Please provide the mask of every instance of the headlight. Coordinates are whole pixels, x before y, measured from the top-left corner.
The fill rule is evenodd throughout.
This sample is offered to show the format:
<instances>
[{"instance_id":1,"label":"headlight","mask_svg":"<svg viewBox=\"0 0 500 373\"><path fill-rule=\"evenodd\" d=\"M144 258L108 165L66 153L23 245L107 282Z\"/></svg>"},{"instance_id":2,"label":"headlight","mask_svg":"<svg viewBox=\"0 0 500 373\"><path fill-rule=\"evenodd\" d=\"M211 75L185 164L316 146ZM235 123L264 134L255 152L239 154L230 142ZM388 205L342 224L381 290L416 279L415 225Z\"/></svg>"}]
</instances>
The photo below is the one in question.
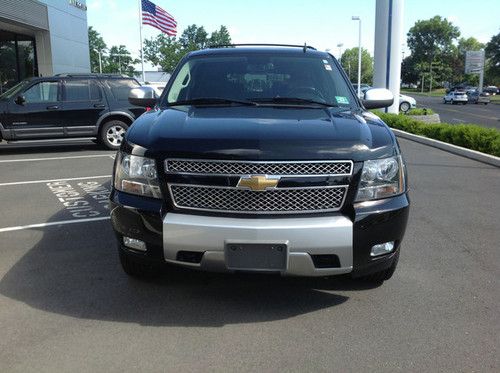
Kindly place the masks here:
<instances>
[{"instance_id":1,"label":"headlight","mask_svg":"<svg viewBox=\"0 0 500 373\"><path fill-rule=\"evenodd\" d=\"M376 160L369 160L364 162L361 178L356 199L356 202L385 198L397 195L403 193L405 189L405 184L404 165L401 156L387 158Z\"/></svg>"},{"instance_id":2,"label":"headlight","mask_svg":"<svg viewBox=\"0 0 500 373\"><path fill-rule=\"evenodd\" d=\"M117 161L114 178L114 187L118 190L128 193L155 198L161 198L161 193L157 176L157 171L154 159L117 152Z\"/></svg>"}]
</instances>

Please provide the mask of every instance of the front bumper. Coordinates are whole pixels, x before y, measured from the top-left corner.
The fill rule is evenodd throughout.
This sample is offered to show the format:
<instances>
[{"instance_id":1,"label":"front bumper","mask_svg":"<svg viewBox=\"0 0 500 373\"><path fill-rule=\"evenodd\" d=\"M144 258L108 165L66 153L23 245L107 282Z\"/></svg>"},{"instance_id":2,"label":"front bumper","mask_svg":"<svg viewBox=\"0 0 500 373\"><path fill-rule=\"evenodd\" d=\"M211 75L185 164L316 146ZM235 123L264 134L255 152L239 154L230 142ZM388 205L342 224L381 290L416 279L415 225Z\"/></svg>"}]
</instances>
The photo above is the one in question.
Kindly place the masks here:
<instances>
[{"instance_id":1,"label":"front bumper","mask_svg":"<svg viewBox=\"0 0 500 373\"><path fill-rule=\"evenodd\" d=\"M228 244L263 244L268 243L285 245L287 249L287 262L285 268L279 272L285 275L320 276L347 273L352 272L352 222L342 215L325 217L274 219L267 218L257 219L217 217L167 213L163 222L163 249L165 261L185 266L185 262L178 260L180 252L201 253L201 262L188 265L207 270L218 271L226 271L225 248ZM340 264L335 268L316 268L312 260L317 255L336 255Z\"/></svg>"},{"instance_id":2,"label":"front bumper","mask_svg":"<svg viewBox=\"0 0 500 373\"><path fill-rule=\"evenodd\" d=\"M225 259L225 248L228 243L281 243L287 246L287 263L285 268L279 272L284 275L313 276L323 276L350 273L354 276L361 276L382 270L391 266L399 249L405 231L409 210L409 200L407 194L382 200L355 204L349 217L339 213L322 216L263 218L226 217L206 216L165 212L162 201L133 196L114 190L111 195L111 220L119 242L123 243L123 236L139 239L146 243L147 251L139 252L128 249L121 245L121 249L141 260L147 260L159 263L171 263L182 266L212 271L228 271ZM395 250L390 254L375 258L370 257L371 246L390 241L395 241ZM334 257L338 260L326 265L315 260L325 256ZM189 254L183 257L180 253Z\"/></svg>"}]
</instances>

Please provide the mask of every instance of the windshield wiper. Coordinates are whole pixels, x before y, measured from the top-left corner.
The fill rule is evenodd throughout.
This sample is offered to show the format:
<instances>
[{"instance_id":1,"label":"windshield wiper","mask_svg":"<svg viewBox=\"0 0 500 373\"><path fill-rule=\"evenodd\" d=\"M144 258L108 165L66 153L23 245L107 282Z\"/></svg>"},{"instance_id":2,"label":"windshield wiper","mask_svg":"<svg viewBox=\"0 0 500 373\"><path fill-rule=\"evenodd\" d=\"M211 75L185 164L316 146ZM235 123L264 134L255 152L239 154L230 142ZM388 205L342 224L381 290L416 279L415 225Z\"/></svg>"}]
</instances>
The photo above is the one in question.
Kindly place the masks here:
<instances>
[{"instance_id":1,"label":"windshield wiper","mask_svg":"<svg viewBox=\"0 0 500 373\"><path fill-rule=\"evenodd\" d=\"M187 100L182 100L176 101L172 103L168 103L168 106L192 105L228 105L235 104L251 106L255 106L259 105L255 102L244 100L239 100L235 99L219 98L214 97L212 98L198 98Z\"/></svg>"},{"instance_id":2,"label":"windshield wiper","mask_svg":"<svg viewBox=\"0 0 500 373\"><path fill-rule=\"evenodd\" d=\"M301 105L302 104L310 104L319 105L327 107L338 107L337 103L330 103L308 99L301 98L295 97L280 97L276 97L268 98L260 98L250 99L252 100L264 103L287 104Z\"/></svg>"}]
</instances>

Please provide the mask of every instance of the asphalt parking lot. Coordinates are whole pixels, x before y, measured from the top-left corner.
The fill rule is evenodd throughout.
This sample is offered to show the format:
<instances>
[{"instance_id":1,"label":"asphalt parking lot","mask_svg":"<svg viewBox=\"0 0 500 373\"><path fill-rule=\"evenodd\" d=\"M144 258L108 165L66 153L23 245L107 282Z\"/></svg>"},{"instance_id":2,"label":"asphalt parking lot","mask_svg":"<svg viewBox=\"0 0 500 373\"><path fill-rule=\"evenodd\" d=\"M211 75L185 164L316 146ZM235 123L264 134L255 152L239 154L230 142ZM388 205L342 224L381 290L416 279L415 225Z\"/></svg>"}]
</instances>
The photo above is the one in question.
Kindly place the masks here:
<instances>
[{"instance_id":1,"label":"asphalt parking lot","mask_svg":"<svg viewBox=\"0 0 500 373\"><path fill-rule=\"evenodd\" d=\"M441 116L441 122L456 124L468 124L472 123L487 127L500 129L500 103L491 103L487 105L479 104L454 105L448 104L443 104L443 97L432 97L408 94L417 100L417 107L423 107L430 108Z\"/></svg>"},{"instance_id":2,"label":"asphalt parking lot","mask_svg":"<svg viewBox=\"0 0 500 373\"><path fill-rule=\"evenodd\" d=\"M0 144L0 371L257 371L500 371L500 319L500 226L498 222L500 179L500 169L405 140L399 140L408 164L411 189L412 209L399 266L393 278L380 287L371 287L343 278L281 278L276 276L207 274L172 268L159 279L142 281L127 278L119 266L106 203L114 152L101 150L91 143L78 142L70 146L47 144L41 146Z\"/></svg>"}]
</instances>

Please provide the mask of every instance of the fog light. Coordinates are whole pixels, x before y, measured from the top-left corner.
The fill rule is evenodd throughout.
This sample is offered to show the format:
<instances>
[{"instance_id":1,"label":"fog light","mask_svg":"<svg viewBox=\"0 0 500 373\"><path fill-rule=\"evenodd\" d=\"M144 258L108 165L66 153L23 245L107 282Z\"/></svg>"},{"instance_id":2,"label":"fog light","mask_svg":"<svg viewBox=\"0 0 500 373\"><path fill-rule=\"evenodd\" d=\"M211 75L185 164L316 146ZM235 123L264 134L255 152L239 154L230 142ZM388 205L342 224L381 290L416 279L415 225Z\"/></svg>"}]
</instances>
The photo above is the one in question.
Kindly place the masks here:
<instances>
[{"instance_id":1,"label":"fog light","mask_svg":"<svg viewBox=\"0 0 500 373\"><path fill-rule=\"evenodd\" d=\"M147 251L146 245L145 242L144 242L140 240L128 237L123 237L123 241L125 246L131 249L132 249L140 251Z\"/></svg>"},{"instance_id":2,"label":"fog light","mask_svg":"<svg viewBox=\"0 0 500 373\"><path fill-rule=\"evenodd\" d=\"M374 257L390 253L393 251L394 247L394 241L390 241L392 242L388 242L381 244L377 244L372 247L370 255Z\"/></svg>"}]
</instances>

